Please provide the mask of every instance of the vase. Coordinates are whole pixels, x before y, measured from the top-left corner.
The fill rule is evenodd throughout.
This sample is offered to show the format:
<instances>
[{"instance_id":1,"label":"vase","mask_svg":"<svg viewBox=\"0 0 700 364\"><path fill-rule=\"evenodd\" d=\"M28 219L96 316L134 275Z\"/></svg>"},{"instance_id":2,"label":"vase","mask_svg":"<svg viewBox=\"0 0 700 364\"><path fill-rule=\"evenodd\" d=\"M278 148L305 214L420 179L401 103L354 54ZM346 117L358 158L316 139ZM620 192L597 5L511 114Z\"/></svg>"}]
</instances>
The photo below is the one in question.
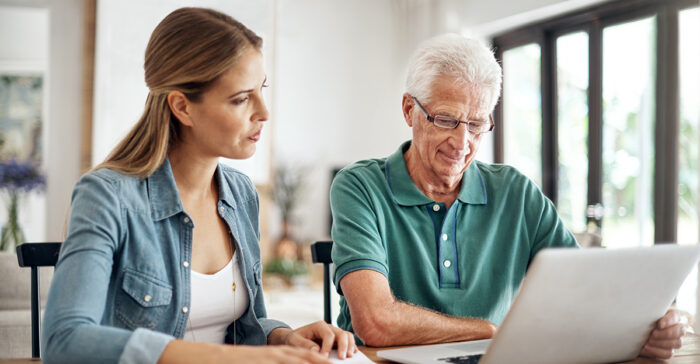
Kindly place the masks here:
<instances>
[{"instance_id":1,"label":"vase","mask_svg":"<svg viewBox=\"0 0 700 364\"><path fill-rule=\"evenodd\" d=\"M16 246L24 242L25 239L24 234L18 222L18 194L12 193L10 196L10 203L8 209L8 215L6 224L2 228L0 232L0 251L14 251Z\"/></svg>"}]
</instances>

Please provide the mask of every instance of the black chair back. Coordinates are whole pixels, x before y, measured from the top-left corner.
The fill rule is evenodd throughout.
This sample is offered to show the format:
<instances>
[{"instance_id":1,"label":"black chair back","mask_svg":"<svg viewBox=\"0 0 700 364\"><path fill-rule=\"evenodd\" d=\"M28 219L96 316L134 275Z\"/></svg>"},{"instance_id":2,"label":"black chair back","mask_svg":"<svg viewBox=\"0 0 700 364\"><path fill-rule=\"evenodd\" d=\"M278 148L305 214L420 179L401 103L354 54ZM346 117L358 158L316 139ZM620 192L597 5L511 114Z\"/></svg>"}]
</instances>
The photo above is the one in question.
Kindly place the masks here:
<instances>
[{"instance_id":1,"label":"black chair back","mask_svg":"<svg viewBox=\"0 0 700 364\"><path fill-rule=\"evenodd\" d=\"M324 268L324 321L330 324L331 322L331 316L330 291L331 287L330 274L330 265L332 262L331 253L333 241L319 241L310 245L313 263L323 263Z\"/></svg>"},{"instance_id":2,"label":"black chair back","mask_svg":"<svg viewBox=\"0 0 700 364\"><path fill-rule=\"evenodd\" d=\"M32 358L40 358L39 334L40 332L40 299L38 267L47 266L55 266L58 259L61 243L59 242L45 242L41 243L24 243L17 246L16 249L19 267L31 267L31 312L32 334Z\"/></svg>"}]
</instances>

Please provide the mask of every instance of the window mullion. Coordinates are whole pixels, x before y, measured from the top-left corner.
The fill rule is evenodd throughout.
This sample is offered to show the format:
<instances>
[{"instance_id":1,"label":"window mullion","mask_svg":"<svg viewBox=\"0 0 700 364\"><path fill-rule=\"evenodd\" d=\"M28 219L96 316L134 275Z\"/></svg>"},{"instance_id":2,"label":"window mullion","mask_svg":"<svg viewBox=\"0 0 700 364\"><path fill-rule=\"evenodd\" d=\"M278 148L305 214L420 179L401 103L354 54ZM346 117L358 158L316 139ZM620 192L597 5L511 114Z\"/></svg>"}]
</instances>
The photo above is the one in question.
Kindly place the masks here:
<instances>
[{"instance_id":1,"label":"window mullion","mask_svg":"<svg viewBox=\"0 0 700 364\"><path fill-rule=\"evenodd\" d=\"M653 191L654 197L654 243L677 242L678 198L678 144L679 122L679 74L678 9L667 7L660 11L657 17L656 76L656 107L654 183Z\"/></svg>"},{"instance_id":2,"label":"window mullion","mask_svg":"<svg viewBox=\"0 0 700 364\"><path fill-rule=\"evenodd\" d=\"M588 203L589 207L587 215L587 223L594 222L600 228L602 224L602 218L601 209L591 208L602 203L603 166L602 157L603 141L602 131L603 127L602 112L602 95L603 74L602 65L603 61L602 48L602 27L600 22L596 21L591 24L589 31L589 81L588 96L589 118L589 132L588 143L589 157L588 188Z\"/></svg>"}]
</instances>

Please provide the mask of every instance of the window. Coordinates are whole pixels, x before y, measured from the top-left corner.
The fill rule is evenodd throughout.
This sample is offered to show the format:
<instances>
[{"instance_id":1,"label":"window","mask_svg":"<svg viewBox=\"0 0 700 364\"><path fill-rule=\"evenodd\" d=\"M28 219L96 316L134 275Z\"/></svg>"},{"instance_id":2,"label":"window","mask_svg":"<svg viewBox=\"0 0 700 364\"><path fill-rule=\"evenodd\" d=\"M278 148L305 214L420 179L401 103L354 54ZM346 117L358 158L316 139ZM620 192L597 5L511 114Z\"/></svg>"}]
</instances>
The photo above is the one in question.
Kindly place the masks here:
<instances>
[{"instance_id":1,"label":"window","mask_svg":"<svg viewBox=\"0 0 700 364\"><path fill-rule=\"evenodd\" d=\"M493 43L504 68L503 100L495 109L494 162L513 164L536 182L553 202L567 227L574 232L591 231L602 234L602 244L611 248L665 243L698 244L700 237L700 9L696 0L620 0L608 2L509 31L494 38ZM678 296L678 307L694 313L696 309L697 272L691 274ZM524 130L533 131L534 127L518 130L523 119L539 127L540 135L524 134ZM526 49L532 49L530 58L522 58Z\"/></svg>"},{"instance_id":2,"label":"window","mask_svg":"<svg viewBox=\"0 0 700 364\"><path fill-rule=\"evenodd\" d=\"M603 204L605 211L602 233L608 246L653 245L652 199L654 114L655 108L655 18L652 17L603 28Z\"/></svg>"},{"instance_id":3,"label":"window","mask_svg":"<svg viewBox=\"0 0 700 364\"><path fill-rule=\"evenodd\" d=\"M495 120L500 130L495 133L494 152L495 162L512 164L536 182L557 207L566 225L574 232L593 229L602 234L603 244L610 246L637 246L683 239L698 242L698 210L698 138L697 103L686 100L697 99L697 64L691 48L698 46L697 3L689 0L628 0L610 2L511 31L494 38L493 42L504 69L503 101L496 108Z\"/></svg>"},{"instance_id":4,"label":"window","mask_svg":"<svg viewBox=\"0 0 700 364\"><path fill-rule=\"evenodd\" d=\"M679 21L679 68L680 108L678 168L678 214L677 231L679 244L697 244L700 239L700 217L698 213L698 207L700 203L700 172L698 166L700 166L700 103L700 44L700 8L684 10L680 12ZM683 284L677 298L677 306L681 309L691 312L696 311L697 269L694 269Z\"/></svg>"},{"instance_id":5,"label":"window","mask_svg":"<svg viewBox=\"0 0 700 364\"><path fill-rule=\"evenodd\" d=\"M587 183L588 176L587 159L588 151L587 143L588 133L588 104L587 100L588 86L588 34L584 32L577 32L558 37L556 46L557 74L557 92L558 156L558 211L562 219L568 228L573 231L584 231L586 227Z\"/></svg>"},{"instance_id":6,"label":"window","mask_svg":"<svg viewBox=\"0 0 700 364\"><path fill-rule=\"evenodd\" d=\"M689 9L681 12L679 22L679 41L680 55L679 59L680 87L680 115L678 188L679 192L678 209L678 242L682 244L696 244L700 239L700 218L698 212L698 205L700 205L700 191L699 187L700 173L698 166L700 166L700 102L700 40L700 8Z\"/></svg>"},{"instance_id":7,"label":"window","mask_svg":"<svg viewBox=\"0 0 700 364\"><path fill-rule=\"evenodd\" d=\"M540 47L536 44L528 44L504 52L503 83L504 93L518 97L503 98L505 118L509 126L503 128L505 143L505 162L512 165L541 186L541 131L542 123L541 116L540 71Z\"/></svg>"}]
</instances>

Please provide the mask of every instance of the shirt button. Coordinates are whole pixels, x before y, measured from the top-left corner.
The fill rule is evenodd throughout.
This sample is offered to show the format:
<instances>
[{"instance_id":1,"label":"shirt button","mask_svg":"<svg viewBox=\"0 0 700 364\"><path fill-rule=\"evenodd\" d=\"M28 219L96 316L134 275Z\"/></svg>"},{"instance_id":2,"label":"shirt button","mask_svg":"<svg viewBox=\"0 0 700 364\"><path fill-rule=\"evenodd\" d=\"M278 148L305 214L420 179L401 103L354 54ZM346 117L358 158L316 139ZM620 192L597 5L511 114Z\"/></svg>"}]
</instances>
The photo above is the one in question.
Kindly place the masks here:
<instances>
[{"instance_id":1,"label":"shirt button","mask_svg":"<svg viewBox=\"0 0 700 364\"><path fill-rule=\"evenodd\" d=\"M186 306L182 308L182 312L185 313L189 312L188 311L188 307Z\"/></svg>"},{"instance_id":2,"label":"shirt button","mask_svg":"<svg viewBox=\"0 0 700 364\"><path fill-rule=\"evenodd\" d=\"M189 262L185 261L182 262L184 263L182 263L184 267L187 267L185 268L189 267Z\"/></svg>"},{"instance_id":3,"label":"shirt button","mask_svg":"<svg viewBox=\"0 0 700 364\"><path fill-rule=\"evenodd\" d=\"M146 295L144 298L145 303L146 302L150 302L152 298L150 295Z\"/></svg>"},{"instance_id":4,"label":"shirt button","mask_svg":"<svg viewBox=\"0 0 700 364\"><path fill-rule=\"evenodd\" d=\"M189 223L190 220L189 217L186 217L183 219L184 223Z\"/></svg>"},{"instance_id":5,"label":"shirt button","mask_svg":"<svg viewBox=\"0 0 700 364\"><path fill-rule=\"evenodd\" d=\"M222 214L224 212L224 208L222 205L219 209Z\"/></svg>"},{"instance_id":6,"label":"shirt button","mask_svg":"<svg viewBox=\"0 0 700 364\"><path fill-rule=\"evenodd\" d=\"M444 267L449 268L451 265L451 261L449 260L445 260L443 263Z\"/></svg>"},{"instance_id":7,"label":"shirt button","mask_svg":"<svg viewBox=\"0 0 700 364\"><path fill-rule=\"evenodd\" d=\"M442 240L445 241L448 239L448 235L447 234L443 234L442 236Z\"/></svg>"},{"instance_id":8,"label":"shirt button","mask_svg":"<svg viewBox=\"0 0 700 364\"><path fill-rule=\"evenodd\" d=\"M438 212L440 209L440 205L438 204L434 204L432 208L433 208L433 211Z\"/></svg>"}]
</instances>

